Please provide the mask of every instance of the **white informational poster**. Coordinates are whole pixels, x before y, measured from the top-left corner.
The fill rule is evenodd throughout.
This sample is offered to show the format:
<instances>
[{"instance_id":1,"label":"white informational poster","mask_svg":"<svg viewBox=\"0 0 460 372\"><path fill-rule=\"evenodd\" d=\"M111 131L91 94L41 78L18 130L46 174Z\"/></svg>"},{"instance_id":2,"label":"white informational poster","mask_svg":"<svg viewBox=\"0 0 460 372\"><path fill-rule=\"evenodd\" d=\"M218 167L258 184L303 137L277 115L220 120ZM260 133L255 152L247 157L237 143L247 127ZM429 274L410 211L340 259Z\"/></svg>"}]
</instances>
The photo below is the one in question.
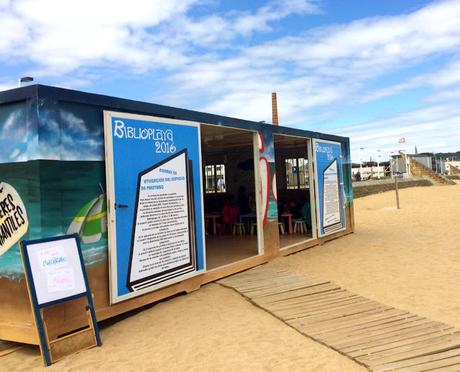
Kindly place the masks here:
<instances>
[{"instance_id":1,"label":"white informational poster","mask_svg":"<svg viewBox=\"0 0 460 372\"><path fill-rule=\"evenodd\" d=\"M66 298L86 293L86 287L76 240L73 236L72 238L41 242L39 243L29 243L26 247L38 304L41 305Z\"/></svg>"},{"instance_id":2,"label":"white informational poster","mask_svg":"<svg viewBox=\"0 0 460 372\"><path fill-rule=\"evenodd\" d=\"M329 226L335 225L341 222L341 215L339 187L339 178L337 166L337 160L335 159L324 171L324 181L323 204L324 208L323 219L323 226L326 231Z\"/></svg>"},{"instance_id":3,"label":"white informational poster","mask_svg":"<svg viewBox=\"0 0 460 372\"><path fill-rule=\"evenodd\" d=\"M7 252L14 245L27 233L28 227L28 220L26 210L24 204L16 190L9 184L0 181L0 256Z\"/></svg>"},{"instance_id":4,"label":"white informational poster","mask_svg":"<svg viewBox=\"0 0 460 372\"><path fill-rule=\"evenodd\" d=\"M192 247L192 234L190 201L187 151L182 151L174 155L146 170L139 175L138 190L129 272L129 281L128 286L131 290L135 291L194 270L195 259Z\"/></svg>"}]
</instances>

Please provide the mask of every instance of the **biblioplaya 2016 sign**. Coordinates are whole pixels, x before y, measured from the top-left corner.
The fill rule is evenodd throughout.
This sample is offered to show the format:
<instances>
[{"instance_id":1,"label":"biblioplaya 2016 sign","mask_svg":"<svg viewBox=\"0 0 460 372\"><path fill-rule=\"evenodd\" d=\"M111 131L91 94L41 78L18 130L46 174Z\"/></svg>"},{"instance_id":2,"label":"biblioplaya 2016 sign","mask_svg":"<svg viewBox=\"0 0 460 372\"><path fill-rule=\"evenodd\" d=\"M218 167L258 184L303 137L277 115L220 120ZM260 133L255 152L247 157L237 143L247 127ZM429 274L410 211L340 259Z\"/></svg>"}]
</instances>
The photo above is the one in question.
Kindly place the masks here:
<instances>
[{"instance_id":1,"label":"biblioplaya 2016 sign","mask_svg":"<svg viewBox=\"0 0 460 372\"><path fill-rule=\"evenodd\" d=\"M344 189L342 168L343 164L342 157L341 144L336 142L314 139L314 153L316 168L316 174L317 204L319 211L317 215L317 221L319 236L324 236L338 231L344 229L346 225L345 214L345 206Z\"/></svg>"},{"instance_id":2,"label":"biblioplaya 2016 sign","mask_svg":"<svg viewBox=\"0 0 460 372\"><path fill-rule=\"evenodd\" d=\"M203 240L200 147L199 124L190 122L111 112L105 112L105 123L107 184L109 204L109 252L111 259L111 301L116 302L137 296L198 274L204 270L204 244Z\"/></svg>"},{"instance_id":3,"label":"biblioplaya 2016 sign","mask_svg":"<svg viewBox=\"0 0 460 372\"><path fill-rule=\"evenodd\" d=\"M28 229L28 220L24 204L16 190L10 185L0 181L0 255L4 254L7 251L25 235Z\"/></svg>"}]
</instances>

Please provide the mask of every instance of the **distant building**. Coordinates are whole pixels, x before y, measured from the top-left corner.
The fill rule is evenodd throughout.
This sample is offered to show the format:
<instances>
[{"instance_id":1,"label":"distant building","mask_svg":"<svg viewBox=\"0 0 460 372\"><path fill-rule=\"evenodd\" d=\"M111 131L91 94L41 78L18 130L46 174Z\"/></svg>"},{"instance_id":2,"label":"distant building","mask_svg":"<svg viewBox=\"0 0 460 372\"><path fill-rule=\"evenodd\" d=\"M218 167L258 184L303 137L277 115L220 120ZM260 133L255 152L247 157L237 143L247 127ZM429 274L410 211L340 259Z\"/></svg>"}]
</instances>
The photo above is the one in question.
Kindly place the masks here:
<instances>
[{"instance_id":1,"label":"distant building","mask_svg":"<svg viewBox=\"0 0 460 372\"><path fill-rule=\"evenodd\" d=\"M392 155L391 160L391 165L393 172L404 173L402 174L410 173L407 171L409 159L413 159L419 163L432 170L437 173L443 174L447 173L446 162L447 161L441 158L437 158L433 153L425 152L426 153L410 154L402 154Z\"/></svg>"},{"instance_id":2,"label":"distant building","mask_svg":"<svg viewBox=\"0 0 460 372\"><path fill-rule=\"evenodd\" d=\"M448 157L445 162L445 167L447 174L452 175L454 175L455 174L451 167L453 166L460 170L460 160L450 160Z\"/></svg>"},{"instance_id":3,"label":"distant building","mask_svg":"<svg viewBox=\"0 0 460 372\"><path fill-rule=\"evenodd\" d=\"M352 163L352 172L353 180L358 180L358 172L361 180L376 179L387 177L390 177L391 173L390 166L390 161L382 162L377 163L373 161L363 162L362 164L356 163Z\"/></svg>"}]
</instances>

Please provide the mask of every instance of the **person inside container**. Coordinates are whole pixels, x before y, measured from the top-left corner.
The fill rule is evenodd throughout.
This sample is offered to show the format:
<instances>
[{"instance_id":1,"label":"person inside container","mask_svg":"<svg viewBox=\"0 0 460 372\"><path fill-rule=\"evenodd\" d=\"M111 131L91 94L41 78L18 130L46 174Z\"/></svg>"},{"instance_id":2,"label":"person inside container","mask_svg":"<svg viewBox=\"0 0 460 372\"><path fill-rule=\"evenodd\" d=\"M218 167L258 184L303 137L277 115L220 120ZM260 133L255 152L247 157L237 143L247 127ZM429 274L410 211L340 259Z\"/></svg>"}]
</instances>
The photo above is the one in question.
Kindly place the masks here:
<instances>
[{"instance_id":1,"label":"person inside container","mask_svg":"<svg viewBox=\"0 0 460 372\"><path fill-rule=\"evenodd\" d=\"M308 229L311 229L311 209L310 205L309 196L307 196L307 199L302 208L301 212L302 218L305 222L306 225Z\"/></svg>"},{"instance_id":2,"label":"person inside container","mask_svg":"<svg viewBox=\"0 0 460 372\"><path fill-rule=\"evenodd\" d=\"M250 199L245 186L240 186L238 191L237 202L239 210L240 215L244 215L249 213L251 212L250 203Z\"/></svg>"},{"instance_id":3,"label":"person inside container","mask_svg":"<svg viewBox=\"0 0 460 372\"><path fill-rule=\"evenodd\" d=\"M237 222L237 218L240 213L239 208L234 205L232 196L226 201L225 202L221 213L222 217L223 227L223 232L231 232L234 224Z\"/></svg>"}]
</instances>

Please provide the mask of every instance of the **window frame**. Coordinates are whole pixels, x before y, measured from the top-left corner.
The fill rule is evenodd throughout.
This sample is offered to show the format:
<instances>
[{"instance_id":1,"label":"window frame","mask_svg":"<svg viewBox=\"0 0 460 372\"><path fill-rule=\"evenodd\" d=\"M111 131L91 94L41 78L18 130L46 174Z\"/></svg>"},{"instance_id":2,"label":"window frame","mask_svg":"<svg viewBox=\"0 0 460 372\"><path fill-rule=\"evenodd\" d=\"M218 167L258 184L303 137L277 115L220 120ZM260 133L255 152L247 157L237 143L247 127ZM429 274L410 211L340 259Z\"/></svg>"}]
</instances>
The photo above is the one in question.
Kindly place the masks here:
<instances>
[{"instance_id":1,"label":"window frame","mask_svg":"<svg viewBox=\"0 0 460 372\"><path fill-rule=\"evenodd\" d=\"M205 194L223 194L227 193L226 170L225 171L226 165L223 163L213 163L204 165L203 171L205 190ZM212 168L211 176L212 180L212 187L213 191L209 191L207 182L208 180L207 175L208 177L208 167ZM224 183L225 191L219 191L218 186L218 179L224 178ZM219 174L217 171L217 167L220 167ZM223 173L222 171L223 168Z\"/></svg>"},{"instance_id":2,"label":"window frame","mask_svg":"<svg viewBox=\"0 0 460 372\"><path fill-rule=\"evenodd\" d=\"M305 157L285 157L284 160L284 166L285 178L286 182L285 187L286 190L307 190L310 188L309 183L310 174L309 173L309 159ZM295 179L296 179L296 183L292 185L289 185L288 180L288 173L286 164L289 162L292 166L297 168ZM299 160L302 159L305 161L303 165L303 170L308 172L308 179L301 184L300 179L300 171ZM295 174L292 171L291 169L291 174Z\"/></svg>"}]
</instances>

